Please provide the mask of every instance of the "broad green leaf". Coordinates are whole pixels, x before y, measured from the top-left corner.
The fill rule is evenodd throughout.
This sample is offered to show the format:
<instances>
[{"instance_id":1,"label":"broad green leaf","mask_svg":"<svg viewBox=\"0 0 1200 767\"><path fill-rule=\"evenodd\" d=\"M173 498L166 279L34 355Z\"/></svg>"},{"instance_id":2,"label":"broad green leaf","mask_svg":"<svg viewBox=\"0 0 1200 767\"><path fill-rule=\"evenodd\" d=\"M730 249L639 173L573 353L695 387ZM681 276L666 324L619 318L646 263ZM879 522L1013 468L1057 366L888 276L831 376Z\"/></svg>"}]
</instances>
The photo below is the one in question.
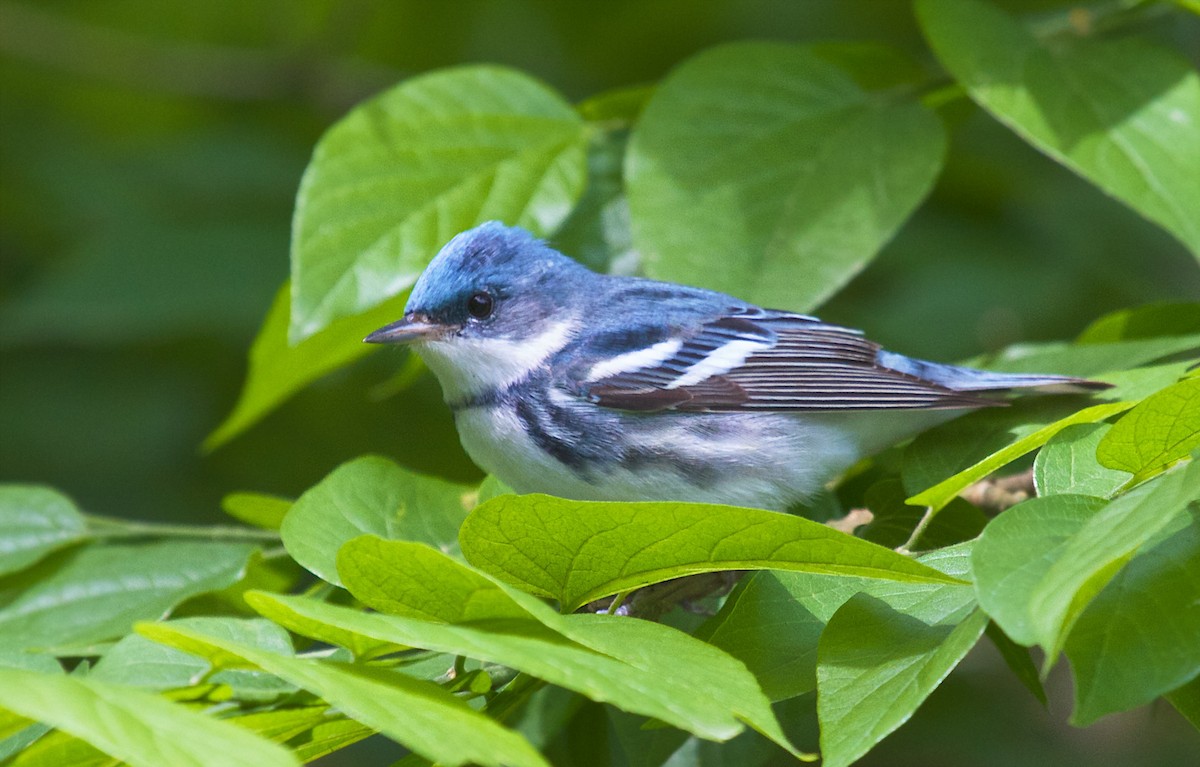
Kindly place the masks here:
<instances>
[{"instance_id":1,"label":"broad green leaf","mask_svg":"<svg viewBox=\"0 0 1200 767\"><path fill-rule=\"evenodd\" d=\"M304 567L328 582L341 586L336 567L337 551L343 543L364 534L373 534L385 538L424 542L448 551L457 551L456 538L473 488L414 473L380 457L366 456L341 465L300 497L285 517L281 530L284 544L291 556Z\"/></svg>"},{"instance_id":2,"label":"broad green leaf","mask_svg":"<svg viewBox=\"0 0 1200 767\"><path fill-rule=\"evenodd\" d=\"M213 450L246 430L298 391L322 376L365 356L378 348L361 342L367 334L394 320L403 313L404 298L398 298L360 315L337 320L321 331L294 345L289 344L287 335L290 309L290 287L285 284L276 296L250 349L247 378L232 412L205 440L204 449Z\"/></svg>"},{"instance_id":3,"label":"broad green leaf","mask_svg":"<svg viewBox=\"0 0 1200 767\"><path fill-rule=\"evenodd\" d=\"M1091 406L1037 428L1037 424L1013 423L1022 417L1007 414L992 416L982 413L976 413L920 435L905 453L905 484L912 482L911 476L930 473L928 466L935 460L962 461L964 457L977 454L981 445L991 446L999 442L1003 446L954 474L908 499L909 504L930 507L936 511L944 507L966 488L1023 455L1043 445L1057 433L1071 425L1101 421L1134 406L1133 402L1118 402ZM921 467L914 471L910 466Z\"/></svg>"},{"instance_id":4,"label":"broad green leaf","mask_svg":"<svg viewBox=\"0 0 1200 767\"><path fill-rule=\"evenodd\" d=\"M257 702L269 701L296 690L293 686L261 671L238 669L214 669L207 661L185 652L152 641L138 634L132 634L123 638L104 654L90 675L94 679L157 691L186 687L204 680L211 683L228 685L236 699ZM195 617L172 621L170 625L190 628L279 654L292 655L293 650L290 638L285 630L266 620L208 617Z\"/></svg>"},{"instance_id":5,"label":"broad green leaf","mask_svg":"<svg viewBox=\"0 0 1200 767\"><path fill-rule=\"evenodd\" d=\"M1076 344L1103 343L1134 339L1195 335L1200 334L1200 302L1185 302L1173 303L1161 302L1112 312L1095 320L1077 337Z\"/></svg>"},{"instance_id":6,"label":"broad green leaf","mask_svg":"<svg viewBox=\"0 0 1200 767\"><path fill-rule=\"evenodd\" d=\"M229 767L283 767L299 764L290 753L279 746L236 727L192 711L154 695L131 688L74 676L49 675L15 669L0 669L0 705L30 718L47 724L87 742L106 753L135 767L189 766L202 767L211 764L211 755L219 753Z\"/></svg>"},{"instance_id":7,"label":"broad green leaf","mask_svg":"<svg viewBox=\"0 0 1200 767\"><path fill-rule=\"evenodd\" d=\"M417 753L447 765L477 764L496 766L547 765L540 755L520 736L470 708L466 703L433 683L374 667L291 657L247 645L199 630L168 624L139 624L138 632L153 640L221 662L232 656L316 694L358 722L383 733Z\"/></svg>"},{"instance_id":8,"label":"broad green leaf","mask_svg":"<svg viewBox=\"0 0 1200 767\"><path fill-rule=\"evenodd\" d=\"M0 707L0 763L7 765L6 759L24 750L52 729L48 726L17 715ZM17 668L45 674L63 674L64 670L55 657L48 655L0 649L0 668Z\"/></svg>"},{"instance_id":9,"label":"broad green leaf","mask_svg":"<svg viewBox=\"0 0 1200 767\"><path fill-rule=\"evenodd\" d=\"M1177 355L1193 353L1200 348L1200 333L1107 342L1054 343L1013 346L986 360L986 367L1004 372L1027 373L1054 373L1087 377L1094 376L1107 382L1119 384L1113 371L1124 371ZM1132 399L1130 395L1109 390L1100 394L1105 398Z\"/></svg>"},{"instance_id":10,"label":"broad green leaf","mask_svg":"<svg viewBox=\"0 0 1200 767\"><path fill-rule=\"evenodd\" d=\"M222 509L228 514L238 520L262 529L277 530L281 527L284 517L293 504L292 500L266 494L244 492L227 495L222 500Z\"/></svg>"},{"instance_id":11,"label":"broad green leaf","mask_svg":"<svg viewBox=\"0 0 1200 767\"><path fill-rule=\"evenodd\" d=\"M49 731L46 735L22 750L4 763L5 767L120 767L127 763L108 755L87 742L62 731L55 731L47 725L37 725Z\"/></svg>"},{"instance_id":12,"label":"broad green leaf","mask_svg":"<svg viewBox=\"0 0 1200 767\"><path fill-rule=\"evenodd\" d=\"M564 220L582 191L586 177L584 123L572 107L550 88L520 72L493 66L469 66L414 77L356 107L322 136L303 178L297 198L292 245L292 301L289 337L296 343L324 329L337 319L358 315L409 289L431 257L455 234L493 218L524 227L539 235L551 232Z\"/></svg>"},{"instance_id":13,"label":"broad green leaf","mask_svg":"<svg viewBox=\"0 0 1200 767\"><path fill-rule=\"evenodd\" d=\"M1130 478L1129 472L1115 470L1101 465L1097 459L1097 448L1111 427L1104 423L1070 425L1051 438L1038 453L1034 462L1034 481L1039 496L1071 494L1110 497Z\"/></svg>"},{"instance_id":14,"label":"broad green leaf","mask_svg":"<svg viewBox=\"0 0 1200 767\"><path fill-rule=\"evenodd\" d=\"M566 613L598 598L684 575L722 570L779 569L919 582L953 582L951 578L895 552L805 519L769 511L703 504L581 502L540 495L500 496L474 509L463 524L459 539L465 556L473 565L532 593L557 599Z\"/></svg>"},{"instance_id":15,"label":"broad green leaf","mask_svg":"<svg viewBox=\"0 0 1200 767\"><path fill-rule=\"evenodd\" d=\"M976 643L987 625L987 616L978 608L970 585L945 585L930 588L914 603L899 608L866 593L853 596L833 614L820 638L816 675L823 764L832 767L850 764L911 717L919 706ZM953 566L961 567L967 559L969 543L941 551L937 556L953 558Z\"/></svg>"},{"instance_id":16,"label":"broad green leaf","mask_svg":"<svg viewBox=\"0 0 1200 767\"><path fill-rule=\"evenodd\" d=\"M1096 455L1102 466L1134 474L1132 482L1140 481L1161 471L1187 456L1200 442L1200 378L1187 378L1144 400L1115 424L1098 446Z\"/></svg>"},{"instance_id":17,"label":"broad green leaf","mask_svg":"<svg viewBox=\"0 0 1200 767\"><path fill-rule=\"evenodd\" d=\"M239 579L255 546L242 543L175 541L163 541L140 544L103 545L95 544L54 555L35 566L0 581L0 646L72 652L79 647L116 638L128 632L135 621L159 619L182 601L197 594L224 588Z\"/></svg>"},{"instance_id":18,"label":"broad green leaf","mask_svg":"<svg viewBox=\"0 0 1200 767\"><path fill-rule=\"evenodd\" d=\"M913 97L898 90L882 94L867 91L817 48L773 43L733 43L705 51L680 65L659 85L633 131L626 164L627 187L635 241L649 276L722 290L765 305L794 310L809 310L834 293L873 258L930 190L942 164L944 137L940 120Z\"/></svg>"},{"instance_id":19,"label":"broad green leaf","mask_svg":"<svg viewBox=\"0 0 1200 767\"><path fill-rule=\"evenodd\" d=\"M911 609L942 589L944 584L921 584L798 572L762 572L751 575L727 600L719 613L698 631L699 636L744 662L758 678L764 690L772 700L782 700L815 690L818 642L828 620L849 598L860 593L870 595L899 610ZM969 571L964 547L956 546L920 557L924 562L941 561L940 570L958 578ZM957 556L954 560L942 559L948 554Z\"/></svg>"},{"instance_id":20,"label":"broad green leaf","mask_svg":"<svg viewBox=\"0 0 1200 767\"><path fill-rule=\"evenodd\" d=\"M1071 538L1081 530L1085 523L1106 505L1102 499L1080 495L1060 494L1029 499L1007 510L989 524L974 547L972 558L977 598L982 607L1010 638L1023 645L1033 645L1038 641L1029 597L1044 579L1051 567L1061 556Z\"/></svg>"},{"instance_id":21,"label":"broad green leaf","mask_svg":"<svg viewBox=\"0 0 1200 767\"><path fill-rule=\"evenodd\" d=\"M471 629L493 626L507 636L497 647L495 638L481 637L494 646L482 648L492 656L459 653L516 668L623 708L659 718L706 737L724 739L733 734L720 728L737 727L739 718L783 745L788 747L755 680L741 664L712 647L674 629L649 622L602 615L562 616L528 595L503 586L487 576L433 549L417 544L364 537L345 544L339 557L339 571L351 593L368 606L391 616ZM625 681L643 674L672 681L652 693L628 687ZM546 671L545 651L558 658L556 670ZM625 667L622 673L611 667L613 661ZM713 690L720 690L719 702L713 698ZM443 646L428 649L454 652ZM607 679L616 672L622 681Z\"/></svg>"},{"instance_id":22,"label":"broad green leaf","mask_svg":"<svg viewBox=\"0 0 1200 767\"><path fill-rule=\"evenodd\" d=\"M1063 35L1042 41L996 7L977 0L918 0L917 15L934 52L975 101L1028 142L1164 228L1200 256L1200 140L1200 77L1184 57L1135 38L1101 39Z\"/></svg>"},{"instance_id":23,"label":"broad green leaf","mask_svg":"<svg viewBox=\"0 0 1200 767\"><path fill-rule=\"evenodd\" d=\"M1038 642L1046 651L1047 667L1054 662L1076 618L1138 548L1200 498L1200 463L1193 463L1147 482L1119 497L1089 519L1067 543L1044 577L1028 594L1034 632Z\"/></svg>"},{"instance_id":24,"label":"broad green leaf","mask_svg":"<svg viewBox=\"0 0 1200 767\"><path fill-rule=\"evenodd\" d=\"M86 534L86 523L73 502L64 495L46 487L29 485L0 485L0 575L23 569L53 551L83 539Z\"/></svg>"},{"instance_id":25,"label":"broad green leaf","mask_svg":"<svg viewBox=\"0 0 1200 767\"><path fill-rule=\"evenodd\" d=\"M578 691L587 697L657 719L711 740L726 740L741 731L743 727L725 702L708 687L707 694L698 695L696 689L718 672L693 667L677 677L631 665L619 658L592 649L566 637L534 619L490 619L467 624L449 624L396 615L366 613L302 598L259 594L251 597L252 604L265 616L296 632L325 641L337 642L348 633L360 635L358 642L374 641L425 648L508 666L559 686ZM633 631L682 634L665 626L611 616L594 616L597 635L622 621L638 626ZM613 630L613 641L629 641L622 631ZM741 672L753 685L753 679L743 668ZM645 643L649 638L643 634L635 639Z\"/></svg>"},{"instance_id":26,"label":"broad green leaf","mask_svg":"<svg viewBox=\"0 0 1200 767\"><path fill-rule=\"evenodd\" d=\"M1183 716L1198 730L1200 730L1200 676L1178 688L1165 696L1178 711Z\"/></svg>"},{"instance_id":27,"label":"broad green leaf","mask_svg":"<svg viewBox=\"0 0 1200 767\"><path fill-rule=\"evenodd\" d=\"M1075 679L1075 708L1071 721L1083 727L1104 715L1139 707L1200 675L1200 658L1196 638L1200 636L1200 516L1184 514L1160 534L1158 543L1148 544L1108 584L1080 616L1064 645Z\"/></svg>"}]
</instances>

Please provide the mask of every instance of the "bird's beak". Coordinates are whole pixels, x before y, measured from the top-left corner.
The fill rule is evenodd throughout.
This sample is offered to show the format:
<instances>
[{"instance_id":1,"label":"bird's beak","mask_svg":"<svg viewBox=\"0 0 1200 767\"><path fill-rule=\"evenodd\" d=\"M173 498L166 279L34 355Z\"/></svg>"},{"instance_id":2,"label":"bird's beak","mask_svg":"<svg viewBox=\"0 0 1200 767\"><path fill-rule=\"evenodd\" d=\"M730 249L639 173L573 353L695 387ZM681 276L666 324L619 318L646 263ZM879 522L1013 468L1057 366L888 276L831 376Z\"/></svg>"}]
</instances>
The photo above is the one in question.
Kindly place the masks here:
<instances>
[{"instance_id":1,"label":"bird's beak","mask_svg":"<svg viewBox=\"0 0 1200 767\"><path fill-rule=\"evenodd\" d=\"M452 327L443 324L432 322L427 318L420 315L410 314L399 320L372 332L364 339L364 343L389 344L401 344L439 340L454 330Z\"/></svg>"}]
</instances>

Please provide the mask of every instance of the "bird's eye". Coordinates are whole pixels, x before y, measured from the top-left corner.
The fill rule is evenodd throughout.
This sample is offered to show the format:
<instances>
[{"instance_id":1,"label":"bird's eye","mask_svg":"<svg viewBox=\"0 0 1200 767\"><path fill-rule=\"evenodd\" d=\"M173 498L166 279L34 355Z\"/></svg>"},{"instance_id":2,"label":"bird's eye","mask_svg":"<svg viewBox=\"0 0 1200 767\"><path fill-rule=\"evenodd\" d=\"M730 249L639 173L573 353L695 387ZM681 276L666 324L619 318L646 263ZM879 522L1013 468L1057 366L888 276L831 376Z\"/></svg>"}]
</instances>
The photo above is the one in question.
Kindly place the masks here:
<instances>
[{"instance_id":1,"label":"bird's eye","mask_svg":"<svg viewBox=\"0 0 1200 767\"><path fill-rule=\"evenodd\" d=\"M467 309L470 315L476 319L482 320L490 316L494 307L494 302L493 298L489 293L480 291L470 296L467 303Z\"/></svg>"}]
</instances>

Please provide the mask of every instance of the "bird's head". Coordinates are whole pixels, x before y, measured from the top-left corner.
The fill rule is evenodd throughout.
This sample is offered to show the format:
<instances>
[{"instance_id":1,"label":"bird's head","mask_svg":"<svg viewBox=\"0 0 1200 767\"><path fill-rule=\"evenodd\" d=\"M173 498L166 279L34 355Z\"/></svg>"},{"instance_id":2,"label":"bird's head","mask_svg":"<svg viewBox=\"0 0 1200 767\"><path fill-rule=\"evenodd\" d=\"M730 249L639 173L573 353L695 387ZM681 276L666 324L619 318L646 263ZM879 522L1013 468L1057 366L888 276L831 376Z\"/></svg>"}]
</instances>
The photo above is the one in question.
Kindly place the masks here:
<instances>
[{"instance_id":1,"label":"bird's head","mask_svg":"<svg viewBox=\"0 0 1200 767\"><path fill-rule=\"evenodd\" d=\"M368 335L366 343L413 344L448 389L476 390L483 381L462 381L463 377L489 365L509 369L551 344L561 346L575 330L578 312L573 309L586 293L586 281L597 276L521 229L491 221L455 236L431 261L414 286L402 318ZM457 381L464 385L447 387Z\"/></svg>"}]
</instances>

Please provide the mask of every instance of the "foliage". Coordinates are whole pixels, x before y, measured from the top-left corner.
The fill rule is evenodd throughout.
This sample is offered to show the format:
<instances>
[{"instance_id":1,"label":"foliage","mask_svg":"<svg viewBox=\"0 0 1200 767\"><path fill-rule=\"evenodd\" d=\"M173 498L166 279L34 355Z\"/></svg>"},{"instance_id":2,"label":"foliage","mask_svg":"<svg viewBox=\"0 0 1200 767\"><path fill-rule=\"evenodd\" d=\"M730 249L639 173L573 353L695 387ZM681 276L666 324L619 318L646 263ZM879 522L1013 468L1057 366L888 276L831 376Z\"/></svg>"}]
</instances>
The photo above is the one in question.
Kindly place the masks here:
<instances>
[{"instance_id":1,"label":"foliage","mask_svg":"<svg viewBox=\"0 0 1200 767\"><path fill-rule=\"evenodd\" d=\"M963 416L857 467L821 501L827 518L866 507L876 521L848 532L804 518L751 509L680 503L589 503L511 494L495 480L448 482L374 455L349 459L292 501L269 494L232 493L224 507L246 527L127 522L84 512L67 495L42 485L0 484L0 759L15 765L301 764L380 733L412 751L402 764L767 764L822 757L828 765L853 764L914 716L985 635L1035 697L1045 700L1042 682L1065 654L1076 682L1074 725L1165 699L1194 725L1200 714L1200 380L1200 304L1161 302L1101 315L1073 341L1014 345L975 363L1092 376L1115 385L1094 395L1033 398ZM920 208L953 158L965 115L988 114L1027 144L1165 230L1195 257L1180 267L1200 272L1200 77L1169 45L1129 33L1154 14L1188 11L1145 4L1018 18L980 0L919 0L913 13L940 68L878 43L732 43L701 51L651 86L600 93L573 107L565 96L516 68L462 65L407 79L354 108L320 140L296 196L289 284L278 292L254 343L241 399L207 446L233 441L312 382L369 354L360 336L395 316L425 261L455 232L495 217L553 238L595 267L706 285L774 306L809 311L843 288L906 226L920 226ZM683 576L749 570L730 595L703 595L704 620L676 609L660 622L636 619L641 594L666 601ZM1004 510L962 497L990 476L1029 470L1037 494ZM420 366L390 357L383 391L419 402ZM419 446L438 438L419 421L400 437Z\"/></svg>"}]
</instances>

